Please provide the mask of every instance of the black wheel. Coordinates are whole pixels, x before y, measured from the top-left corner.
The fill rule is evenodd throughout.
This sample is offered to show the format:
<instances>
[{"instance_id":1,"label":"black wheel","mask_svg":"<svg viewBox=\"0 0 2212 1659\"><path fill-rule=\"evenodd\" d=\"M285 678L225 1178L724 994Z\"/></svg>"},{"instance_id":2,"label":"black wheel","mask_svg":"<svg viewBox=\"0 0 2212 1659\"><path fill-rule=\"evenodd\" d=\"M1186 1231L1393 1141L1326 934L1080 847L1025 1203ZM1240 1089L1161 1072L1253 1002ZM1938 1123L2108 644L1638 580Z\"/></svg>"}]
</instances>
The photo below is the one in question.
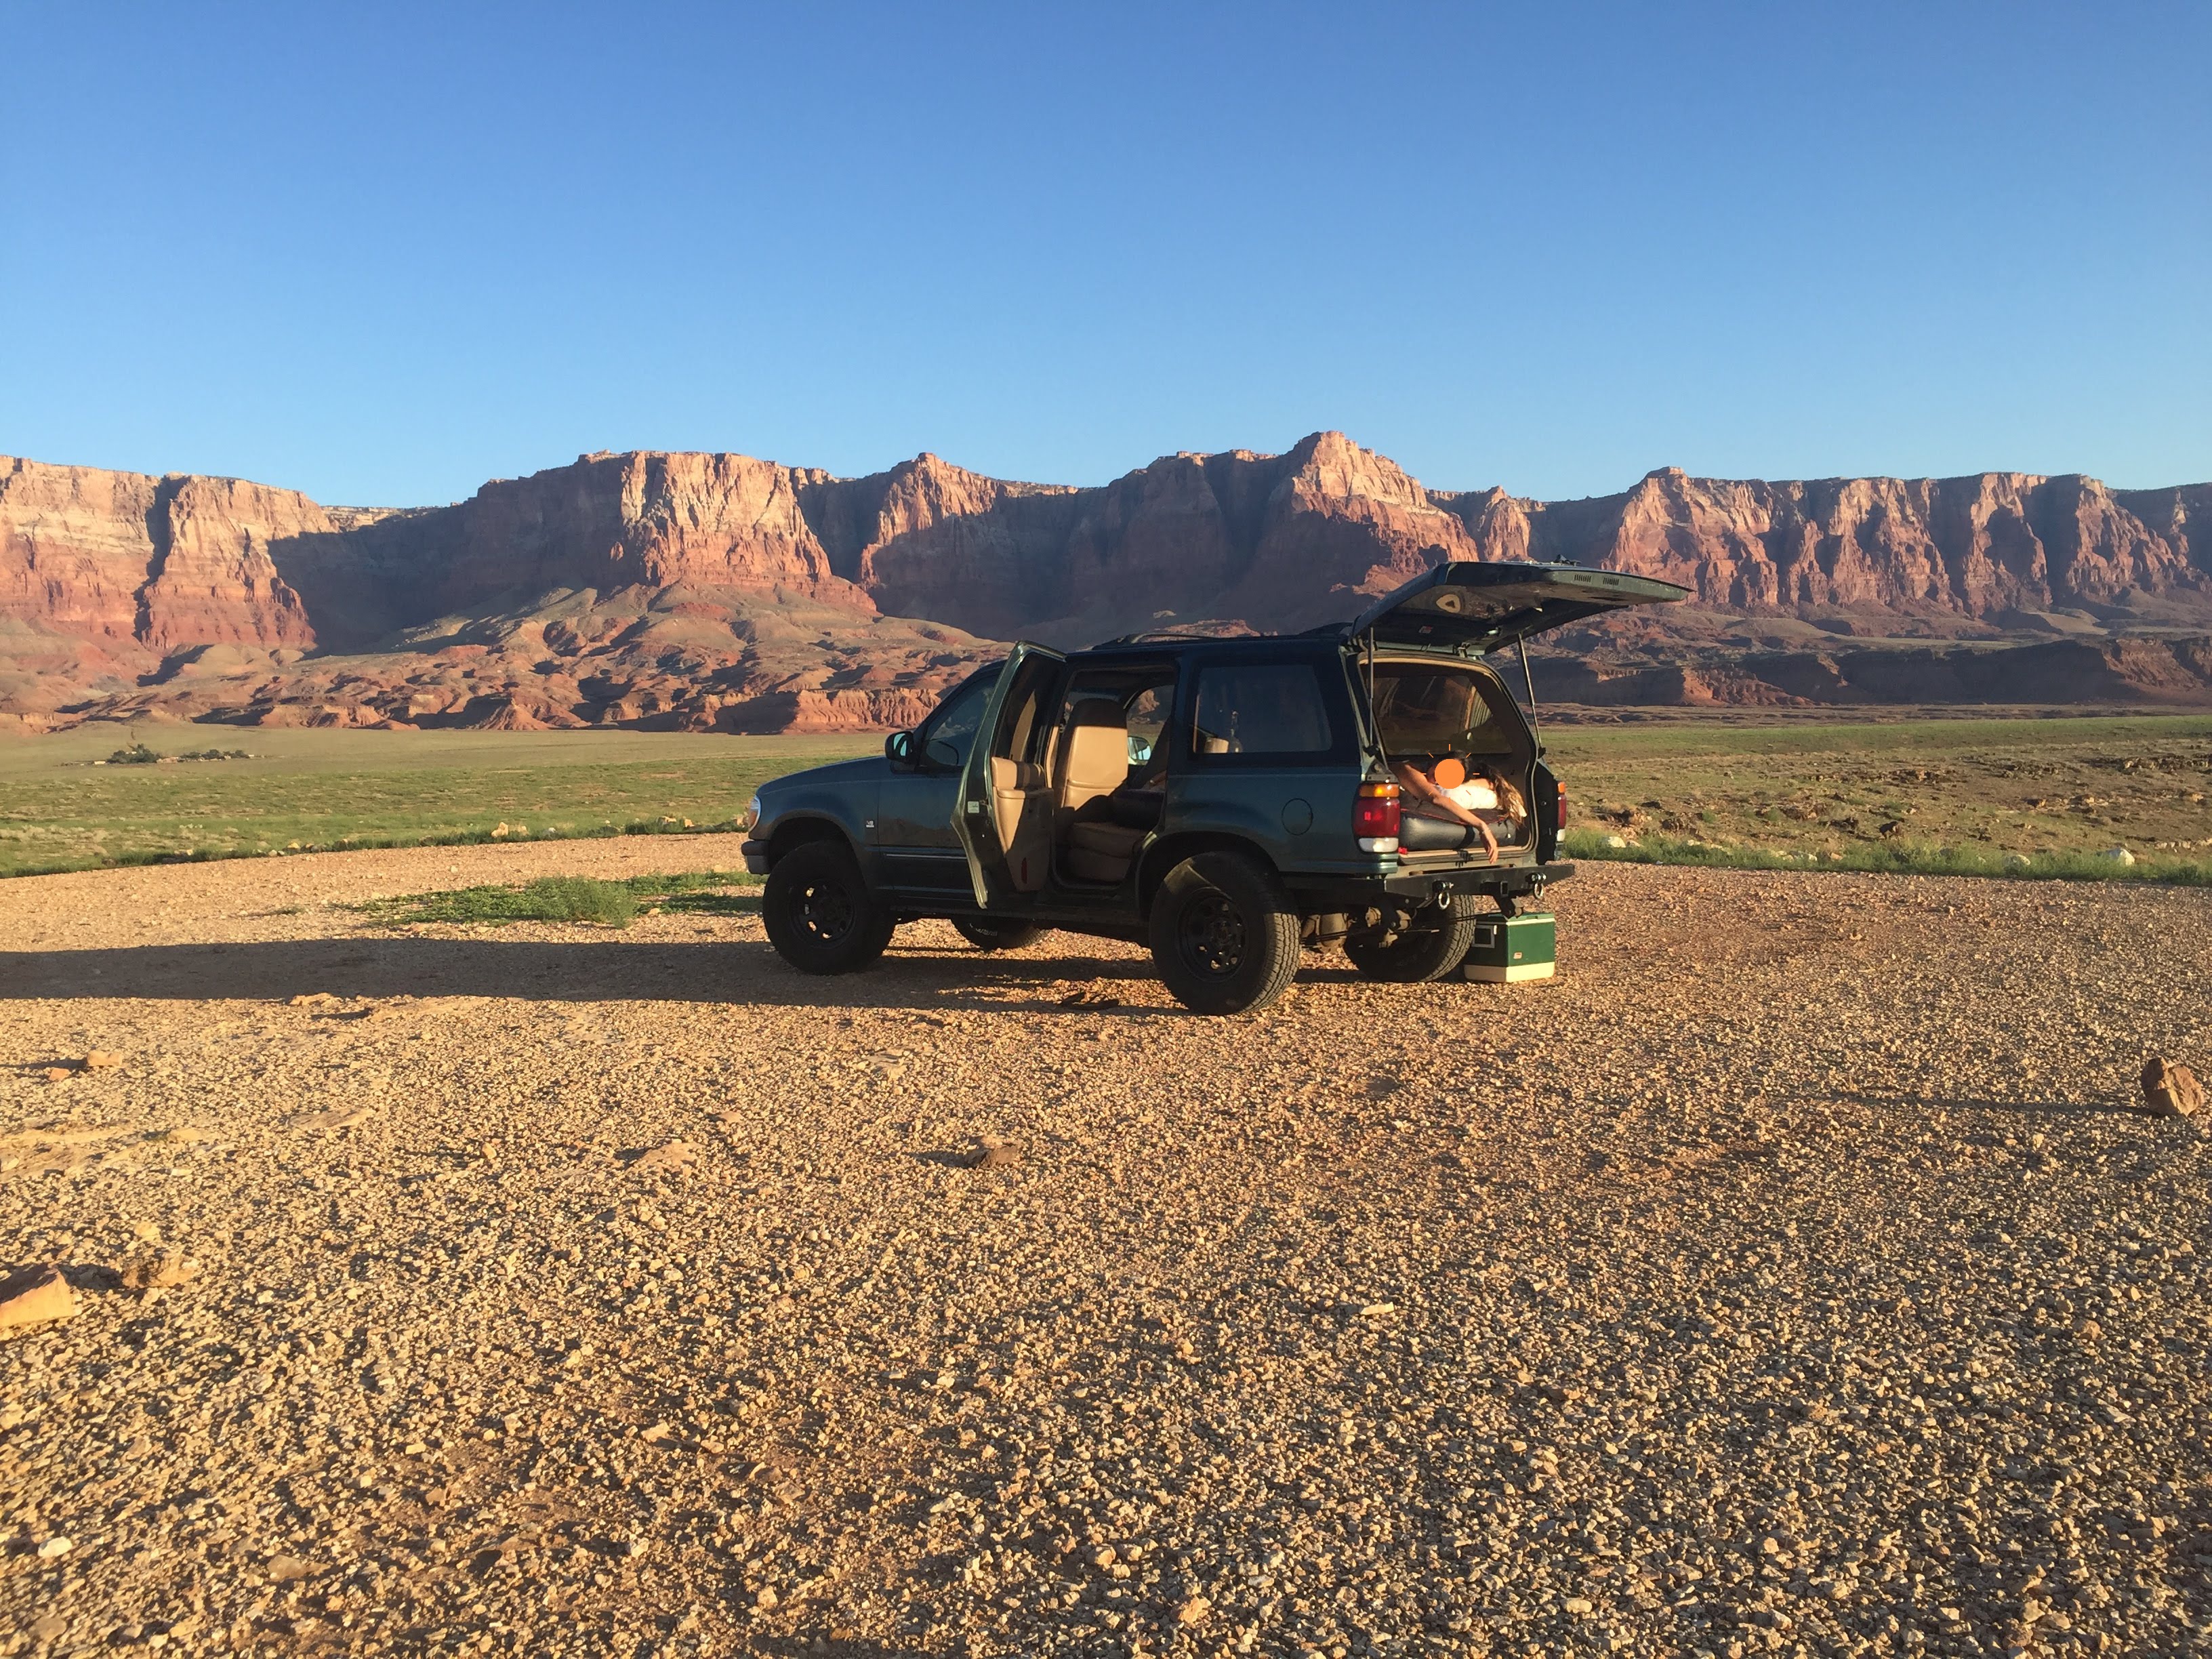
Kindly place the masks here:
<instances>
[{"instance_id":1,"label":"black wheel","mask_svg":"<svg viewBox=\"0 0 2212 1659\"><path fill-rule=\"evenodd\" d=\"M980 950L989 951L1018 949L1031 944L1047 930L1038 925L1018 921L970 917L954 918L951 924L963 938Z\"/></svg>"},{"instance_id":2,"label":"black wheel","mask_svg":"<svg viewBox=\"0 0 2212 1659\"><path fill-rule=\"evenodd\" d=\"M1300 960L1299 916L1273 873L1237 854L1209 852L1184 861L1169 872L1154 899L1150 917L1150 942L1158 972L1173 995L1186 1006L1206 1014L1236 1014L1261 1009L1277 999L1290 984Z\"/></svg>"},{"instance_id":3,"label":"black wheel","mask_svg":"<svg viewBox=\"0 0 2212 1659\"><path fill-rule=\"evenodd\" d=\"M895 926L894 914L870 892L853 857L842 845L819 841L804 845L784 855L771 870L763 890L763 917L771 944L788 963L805 974L833 975L869 968L886 949Z\"/></svg>"},{"instance_id":4,"label":"black wheel","mask_svg":"<svg viewBox=\"0 0 2212 1659\"><path fill-rule=\"evenodd\" d=\"M1425 907L1416 914L1411 927L1393 933L1362 939L1346 938L1342 948L1361 977L1382 982L1413 983L1437 980L1457 968L1471 946L1479 922L1478 902L1471 896L1453 896L1439 905Z\"/></svg>"}]
</instances>

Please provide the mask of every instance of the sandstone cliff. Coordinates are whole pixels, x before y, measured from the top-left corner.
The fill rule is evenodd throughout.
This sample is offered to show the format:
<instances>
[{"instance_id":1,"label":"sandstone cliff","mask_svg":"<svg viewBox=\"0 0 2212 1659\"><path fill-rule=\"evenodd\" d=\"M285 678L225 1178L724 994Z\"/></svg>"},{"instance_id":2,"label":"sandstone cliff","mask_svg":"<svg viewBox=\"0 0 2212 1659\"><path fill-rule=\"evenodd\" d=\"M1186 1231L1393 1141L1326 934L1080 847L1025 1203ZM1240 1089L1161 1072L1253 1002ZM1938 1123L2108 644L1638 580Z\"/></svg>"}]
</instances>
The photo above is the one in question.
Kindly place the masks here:
<instances>
[{"instance_id":1,"label":"sandstone cliff","mask_svg":"<svg viewBox=\"0 0 2212 1659\"><path fill-rule=\"evenodd\" d=\"M1491 492L1428 491L1395 464L1336 434L1321 434L1273 458L1243 452L1167 457L1101 489L991 498L970 473L935 492L954 506L879 524L851 573L887 612L930 617L991 634L1032 633L1066 644L1163 622L1238 621L1263 629L1306 627L1355 609L1352 596L1380 592L1438 560L1541 558L1613 568L1680 582L1706 607L1819 618L1844 632L1993 635L2057 610L2115 620L2212 620L2212 485L2119 494L2093 479L1995 473L1949 480L1849 479L1775 483L1700 479L1665 469L1617 496L1549 504ZM957 474L926 456L916 468Z\"/></svg>"},{"instance_id":2,"label":"sandstone cliff","mask_svg":"<svg viewBox=\"0 0 2212 1659\"><path fill-rule=\"evenodd\" d=\"M733 455L634 453L583 457L569 466L487 484L468 501L451 507L385 514L357 526L299 537L276 550L285 578L302 594L325 645L354 649L435 617L469 615L557 591L687 586L763 592L780 587L866 615L873 611L866 594L839 577L801 506L802 495L835 483L827 474Z\"/></svg>"},{"instance_id":3,"label":"sandstone cliff","mask_svg":"<svg viewBox=\"0 0 2212 1659\"><path fill-rule=\"evenodd\" d=\"M2212 593L2212 538L2205 536L2208 486L2119 495L2094 479L1998 473L1944 480L1844 479L1771 483L1692 478L1678 469L1663 469L1620 495L1557 504L1521 500L1498 490L1443 498L1468 525L1481 557L1561 560L1658 577L1688 586L1705 605L1765 611L1852 611L1984 621L2069 606L2124 607L2132 599L2174 596L2193 602Z\"/></svg>"},{"instance_id":4,"label":"sandstone cliff","mask_svg":"<svg viewBox=\"0 0 2212 1659\"><path fill-rule=\"evenodd\" d=\"M1467 529L1397 465L1335 434L1320 434L1278 457L1240 452L1167 456L1101 489L1030 493L1000 501L985 513L928 515L880 525L878 539L864 550L860 576L884 611L952 620L981 632L1033 634L1065 645L1168 623L1234 620L1266 629L1309 625L1357 608L1347 595L1380 592L1440 559L1478 556Z\"/></svg>"},{"instance_id":5,"label":"sandstone cliff","mask_svg":"<svg viewBox=\"0 0 2212 1659\"><path fill-rule=\"evenodd\" d=\"M1553 559L1660 576L1692 588L1697 604L1574 641L1593 700L1614 700L1632 684L1661 700L1853 697L1882 677L1866 664L1839 677L1819 650L1748 657L1808 634L1980 637L2212 619L2212 484L2120 493L2087 478L1996 473L1952 480L1721 481L1662 470L1618 495L1564 503L1429 490L1388 459L1327 432L1274 457L1242 451L1168 456L1101 488L998 481L927 455L856 480L730 454L607 453L484 488L454 506L392 511L323 507L295 492L222 478L149 477L0 458L0 710L60 720L160 708L196 718L355 724L647 725L811 730L904 721L1002 638L1021 634L1068 646L1146 627L1213 623L1286 630L1334 619L1440 559ZM2136 652L2073 679L2162 700L2191 696L2187 653L2175 678ZM1984 696L1990 678L1929 672L1898 679ZM1750 633L1719 632L1724 617L1752 620Z\"/></svg>"},{"instance_id":6,"label":"sandstone cliff","mask_svg":"<svg viewBox=\"0 0 2212 1659\"><path fill-rule=\"evenodd\" d=\"M270 555L273 545L334 528L323 509L299 493L226 479L179 476L162 479L81 467L58 467L0 456L0 616L54 633L161 651L177 646L246 641L273 647L311 644L314 636L300 596L280 578Z\"/></svg>"}]
</instances>

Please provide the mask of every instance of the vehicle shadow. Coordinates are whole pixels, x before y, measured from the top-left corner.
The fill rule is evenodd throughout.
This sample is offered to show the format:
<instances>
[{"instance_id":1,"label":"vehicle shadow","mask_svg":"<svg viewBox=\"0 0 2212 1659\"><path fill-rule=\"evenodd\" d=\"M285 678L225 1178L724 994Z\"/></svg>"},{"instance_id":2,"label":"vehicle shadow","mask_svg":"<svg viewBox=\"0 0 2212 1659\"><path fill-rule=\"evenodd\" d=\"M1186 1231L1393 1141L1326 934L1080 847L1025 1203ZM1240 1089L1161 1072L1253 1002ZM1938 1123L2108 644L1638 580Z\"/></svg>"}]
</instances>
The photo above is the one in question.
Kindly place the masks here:
<instances>
[{"instance_id":1,"label":"vehicle shadow","mask_svg":"<svg viewBox=\"0 0 2212 1659\"><path fill-rule=\"evenodd\" d=\"M806 977L788 968L764 941L629 942L618 939L552 941L408 935L0 953L0 1002L40 999L284 1000L312 992L360 999L471 996L575 1003L656 1000L819 1008L1051 1012L1091 1018L1139 1017L1182 1010L1070 999L1068 983L1141 982L1152 977L1149 962L1085 955L1083 940L1067 935L1068 951L1014 956L972 951L895 947L868 972L831 978Z\"/></svg>"}]
</instances>

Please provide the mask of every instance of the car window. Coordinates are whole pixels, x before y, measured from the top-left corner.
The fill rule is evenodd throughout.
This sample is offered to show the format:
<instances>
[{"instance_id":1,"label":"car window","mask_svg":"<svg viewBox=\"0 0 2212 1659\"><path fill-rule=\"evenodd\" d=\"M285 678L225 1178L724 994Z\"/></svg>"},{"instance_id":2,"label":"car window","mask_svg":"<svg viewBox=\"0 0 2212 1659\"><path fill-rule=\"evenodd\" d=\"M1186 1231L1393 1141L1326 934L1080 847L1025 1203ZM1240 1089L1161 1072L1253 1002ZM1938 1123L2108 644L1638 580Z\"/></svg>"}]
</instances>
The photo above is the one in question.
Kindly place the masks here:
<instances>
[{"instance_id":1,"label":"car window","mask_svg":"<svg viewBox=\"0 0 2212 1659\"><path fill-rule=\"evenodd\" d=\"M1130 763L1134 769L1146 767L1159 758L1164 729L1171 713L1176 688L1172 680L1145 690L1128 703L1126 713Z\"/></svg>"},{"instance_id":2,"label":"car window","mask_svg":"<svg viewBox=\"0 0 2212 1659\"><path fill-rule=\"evenodd\" d=\"M1063 665L1058 658L1034 655L1024 661L1019 672L1021 677L1003 705L991 751L994 756L1024 761L1031 760L1042 730L1040 717L1048 708L1048 697Z\"/></svg>"},{"instance_id":3,"label":"car window","mask_svg":"<svg viewBox=\"0 0 2212 1659\"><path fill-rule=\"evenodd\" d=\"M1200 672L1194 702L1193 749L1198 754L1302 754L1328 750L1332 737L1318 678L1310 664L1209 665Z\"/></svg>"},{"instance_id":4,"label":"car window","mask_svg":"<svg viewBox=\"0 0 2212 1659\"><path fill-rule=\"evenodd\" d=\"M1126 667L1081 669L1068 680L1059 704L1053 730L1064 732L1078 704L1098 699L1110 699L1123 708L1132 782L1140 787L1155 787L1166 765L1165 731L1176 702L1176 680L1173 668L1146 664L1133 670Z\"/></svg>"},{"instance_id":5,"label":"car window","mask_svg":"<svg viewBox=\"0 0 2212 1659\"><path fill-rule=\"evenodd\" d=\"M933 766L958 767L964 763L1000 670L996 664L971 677L946 698L932 714L922 730L921 750Z\"/></svg>"}]
</instances>

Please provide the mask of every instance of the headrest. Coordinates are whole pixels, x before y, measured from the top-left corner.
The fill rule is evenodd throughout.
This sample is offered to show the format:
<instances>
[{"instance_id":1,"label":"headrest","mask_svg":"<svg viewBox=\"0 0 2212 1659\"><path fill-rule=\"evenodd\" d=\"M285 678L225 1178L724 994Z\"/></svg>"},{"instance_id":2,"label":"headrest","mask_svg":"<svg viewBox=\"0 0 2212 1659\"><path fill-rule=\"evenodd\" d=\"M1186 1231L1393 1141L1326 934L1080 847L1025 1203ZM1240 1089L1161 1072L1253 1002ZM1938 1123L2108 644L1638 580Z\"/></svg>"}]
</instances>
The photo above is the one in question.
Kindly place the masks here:
<instances>
[{"instance_id":1,"label":"headrest","mask_svg":"<svg viewBox=\"0 0 2212 1659\"><path fill-rule=\"evenodd\" d=\"M1108 698L1089 698L1076 702L1070 710L1066 723L1070 727L1103 726L1127 729L1123 709L1119 702Z\"/></svg>"}]
</instances>

